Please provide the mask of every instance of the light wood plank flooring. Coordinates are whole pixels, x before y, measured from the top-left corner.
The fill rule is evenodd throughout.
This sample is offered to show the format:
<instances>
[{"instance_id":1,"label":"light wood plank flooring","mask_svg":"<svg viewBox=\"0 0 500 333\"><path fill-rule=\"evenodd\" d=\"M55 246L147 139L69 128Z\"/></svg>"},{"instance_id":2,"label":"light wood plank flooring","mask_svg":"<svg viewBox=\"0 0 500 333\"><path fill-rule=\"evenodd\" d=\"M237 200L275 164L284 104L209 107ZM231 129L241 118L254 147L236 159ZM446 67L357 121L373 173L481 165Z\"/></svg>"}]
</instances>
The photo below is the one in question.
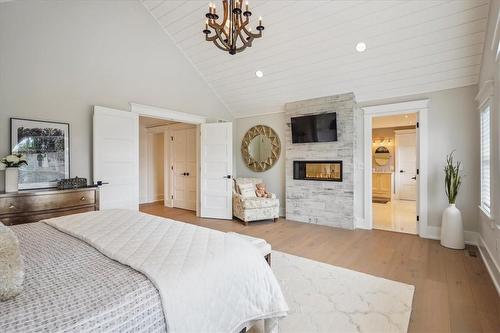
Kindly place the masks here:
<instances>
[{"instance_id":1,"label":"light wood plank flooring","mask_svg":"<svg viewBox=\"0 0 500 333\"><path fill-rule=\"evenodd\" d=\"M409 332L500 332L500 300L481 258L469 256L467 251L452 250L441 247L438 241L423 239L414 235L377 230L368 231L362 230L350 231L280 219L276 222L255 222L245 226L235 220L229 221L197 218L194 212L164 207L159 203L141 205L141 211L148 213L223 231L233 231L265 239L272 245L273 249L389 279L411 284L416 287L410 324Z\"/></svg>"}]
</instances>

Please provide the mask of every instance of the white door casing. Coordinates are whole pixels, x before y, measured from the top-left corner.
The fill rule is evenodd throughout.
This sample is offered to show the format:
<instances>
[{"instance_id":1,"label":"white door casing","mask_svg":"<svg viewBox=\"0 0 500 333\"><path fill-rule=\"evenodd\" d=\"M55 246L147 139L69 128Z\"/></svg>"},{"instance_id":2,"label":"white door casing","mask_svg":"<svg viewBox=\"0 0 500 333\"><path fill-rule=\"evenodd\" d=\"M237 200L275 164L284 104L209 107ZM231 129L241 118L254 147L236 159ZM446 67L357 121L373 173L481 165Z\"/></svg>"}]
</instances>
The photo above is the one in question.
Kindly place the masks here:
<instances>
[{"instance_id":1,"label":"white door casing","mask_svg":"<svg viewBox=\"0 0 500 333\"><path fill-rule=\"evenodd\" d=\"M396 197L401 200L410 200L415 201L417 197L417 183L416 179L417 173L417 157L416 130L402 130L396 132L395 138L396 152Z\"/></svg>"},{"instance_id":2,"label":"white door casing","mask_svg":"<svg viewBox=\"0 0 500 333\"><path fill-rule=\"evenodd\" d=\"M100 190L100 209L122 208L138 210L139 206L139 161L138 157L139 137L138 114L99 106L94 106L93 123L93 177L95 181L102 181L108 184L102 186Z\"/></svg>"},{"instance_id":3,"label":"white door casing","mask_svg":"<svg viewBox=\"0 0 500 333\"><path fill-rule=\"evenodd\" d=\"M394 115L398 114L417 113L418 120L417 133L418 142L417 147L417 154L418 158L417 165L419 172L417 176L417 192L418 196L417 205L417 231L420 237L428 238L432 238L434 233L433 227L428 226L428 186L427 182L428 178L427 170L428 148L428 119L427 115L429 107L430 101L429 99L420 100L398 103L369 106L363 107L364 117L364 129L363 133L364 149L364 219L362 224L357 224L356 228L372 229L373 225L372 204L372 186L372 156L371 152L372 146L372 118L376 116Z\"/></svg>"},{"instance_id":4,"label":"white door casing","mask_svg":"<svg viewBox=\"0 0 500 333\"><path fill-rule=\"evenodd\" d=\"M232 219L232 169L233 165L232 136L232 123L227 122L225 123L217 123L201 124L201 143L200 176L201 180L200 189L200 217L226 219Z\"/></svg>"},{"instance_id":5,"label":"white door casing","mask_svg":"<svg viewBox=\"0 0 500 333\"><path fill-rule=\"evenodd\" d=\"M196 154L196 127L189 129L175 130L171 132L171 136L172 140L171 145L172 156L171 161L171 168L173 184L172 188L173 202L173 207L176 207L189 210L196 210L196 182L197 178L196 161L197 161Z\"/></svg>"}]
</instances>

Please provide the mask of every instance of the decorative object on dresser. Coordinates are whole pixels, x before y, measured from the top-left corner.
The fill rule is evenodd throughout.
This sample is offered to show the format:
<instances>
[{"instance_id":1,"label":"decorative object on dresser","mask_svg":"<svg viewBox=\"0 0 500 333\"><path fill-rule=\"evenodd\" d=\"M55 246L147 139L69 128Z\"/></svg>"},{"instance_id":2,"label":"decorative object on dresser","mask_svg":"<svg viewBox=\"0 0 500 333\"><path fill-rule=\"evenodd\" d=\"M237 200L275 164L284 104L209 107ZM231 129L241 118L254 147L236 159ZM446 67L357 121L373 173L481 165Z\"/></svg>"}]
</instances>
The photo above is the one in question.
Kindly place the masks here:
<instances>
[{"instance_id":1,"label":"decorative object on dresser","mask_svg":"<svg viewBox=\"0 0 500 333\"><path fill-rule=\"evenodd\" d=\"M73 177L75 178L63 179L59 180L57 186L58 190L70 189L79 188L83 188L87 186L87 179L85 178Z\"/></svg>"},{"instance_id":2,"label":"decorative object on dresser","mask_svg":"<svg viewBox=\"0 0 500 333\"><path fill-rule=\"evenodd\" d=\"M27 165L26 159L23 155L19 154L15 154L9 155L0 160L0 170L5 168L5 192L18 192L19 172L19 166L23 165Z\"/></svg>"},{"instance_id":3,"label":"decorative object on dresser","mask_svg":"<svg viewBox=\"0 0 500 333\"><path fill-rule=\"evenodd\" d=\"M246 226L248 222L269 219L276 221L279 216L279 200L274 193L269 193L267 197L257 197L255 193L257 184L263 184L262 179L256 178L235 178L233 185L233 215L244 222ZM254 195L245 195L246 191L243 191L249 187L250 187Z\"/></svg>"},{"instance_id":4,"label":"decorative object on dresser","mask_svg":"<svg viewBox=\"0 0 500 333\"><path fill-rule=\"evenodd\" d=\"M462 180L460 166L461 168L461 162L457 162L455 163L453 158L454 150L446 159L446 165L444 169L445 173L445 191L450 205L444 210L442 217L441 234L441 240L440 242L442 246L454 249L465 249L463 223L461 213L457 208L455 204Z\"/></svg>"},{"instance_id":5,"label":"decorative object on dresser","mask_svg":"<svg viewBox=\"0 0 500 333\"><path fill-rule=\"evenodd\" d=\"M268 170L278 161L281 151L281 145L279 137L275 131L270 127L263 125L258 125L249 129L244 136L241 145L241 151L243 159L247 167L251 169L252 171L261 172Z\"/></svg>"},{"instance_id":6,"label":"decorative object on dresser","mask_svg":"<svg viewBox=\"0 0 500 333\"><path fill-rule=\"evenodd\" d=\"M69 178L70 173L69 134L69 123L64 123L14 118L10 118L10 136L11 150L13 154L24 154L28 165L19 169L19 189L31 189L56 187L59 179Z\"/></svg>"},{"instance_id":7,"label":"decorative object on dresser","mask_svg":"<svg viewBox=\"0 0 500 333\"><path fill-rule=\"evenodd\" d=\"M6 225L11 225L34 222L49 218L91 211L99 210L99 189L96 187L83 188L66 190L30 190L13 193L6 193L0 194L0 221Z\"/></svg>"}]
</instances>

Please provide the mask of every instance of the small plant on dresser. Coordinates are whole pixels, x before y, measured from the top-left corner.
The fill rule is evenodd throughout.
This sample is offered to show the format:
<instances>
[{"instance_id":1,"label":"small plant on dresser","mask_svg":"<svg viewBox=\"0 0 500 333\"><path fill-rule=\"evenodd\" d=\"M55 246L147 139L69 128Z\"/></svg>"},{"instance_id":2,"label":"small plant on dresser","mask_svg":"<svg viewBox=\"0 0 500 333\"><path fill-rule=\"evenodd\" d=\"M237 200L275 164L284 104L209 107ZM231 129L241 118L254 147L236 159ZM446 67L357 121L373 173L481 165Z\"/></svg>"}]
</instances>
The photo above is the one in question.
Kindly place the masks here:
<instances>
[{"instance_id":1,"label":"small plant on dresser","mask_svg":"<svg viewBox=\"0 0 500 333\"><path fill-rule=\"evenodd\" d=\"M25 158L22 154L13 154L6 156L0 160L0 170L5 169L5 192L17 192L18 190L19 167L22 165L27 165L27 162Z\"/></svg>"}]
</instances>

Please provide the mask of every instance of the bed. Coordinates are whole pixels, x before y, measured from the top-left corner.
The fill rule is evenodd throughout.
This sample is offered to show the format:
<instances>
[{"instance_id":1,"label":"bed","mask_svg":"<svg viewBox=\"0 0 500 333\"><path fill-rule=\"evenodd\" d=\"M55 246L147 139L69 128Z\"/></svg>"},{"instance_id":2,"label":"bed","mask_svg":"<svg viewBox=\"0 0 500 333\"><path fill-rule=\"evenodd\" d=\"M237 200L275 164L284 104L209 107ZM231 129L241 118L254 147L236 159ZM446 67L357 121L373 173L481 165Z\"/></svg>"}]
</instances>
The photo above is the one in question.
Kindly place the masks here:
<instances>
[{"instance_id":1,"label":"bed","mask_svg":"<svg viewBox=\"0 0 500 333\"><path fill-rule=\"evenodd\" d=\"M277 320L285 316L288 309L281 292L269 274L269 266L256 250L246 249L247 244L221 232L149 215L125 210L113 210L73 215L30 224L24 224L11 227L18 237L25 264L24 291L14 299L0 303L0 332L194 332L239 331L262 319L268 321L267 332L277 331ZM137 232L137 228L150 229L150 237L159 237L164 227L164 237L154 245L146 232ZM241 252L250 258L243 263L237 263L235 252ZM141 251L148 254L141 257Z\"/></svg>"}]
</instances>

